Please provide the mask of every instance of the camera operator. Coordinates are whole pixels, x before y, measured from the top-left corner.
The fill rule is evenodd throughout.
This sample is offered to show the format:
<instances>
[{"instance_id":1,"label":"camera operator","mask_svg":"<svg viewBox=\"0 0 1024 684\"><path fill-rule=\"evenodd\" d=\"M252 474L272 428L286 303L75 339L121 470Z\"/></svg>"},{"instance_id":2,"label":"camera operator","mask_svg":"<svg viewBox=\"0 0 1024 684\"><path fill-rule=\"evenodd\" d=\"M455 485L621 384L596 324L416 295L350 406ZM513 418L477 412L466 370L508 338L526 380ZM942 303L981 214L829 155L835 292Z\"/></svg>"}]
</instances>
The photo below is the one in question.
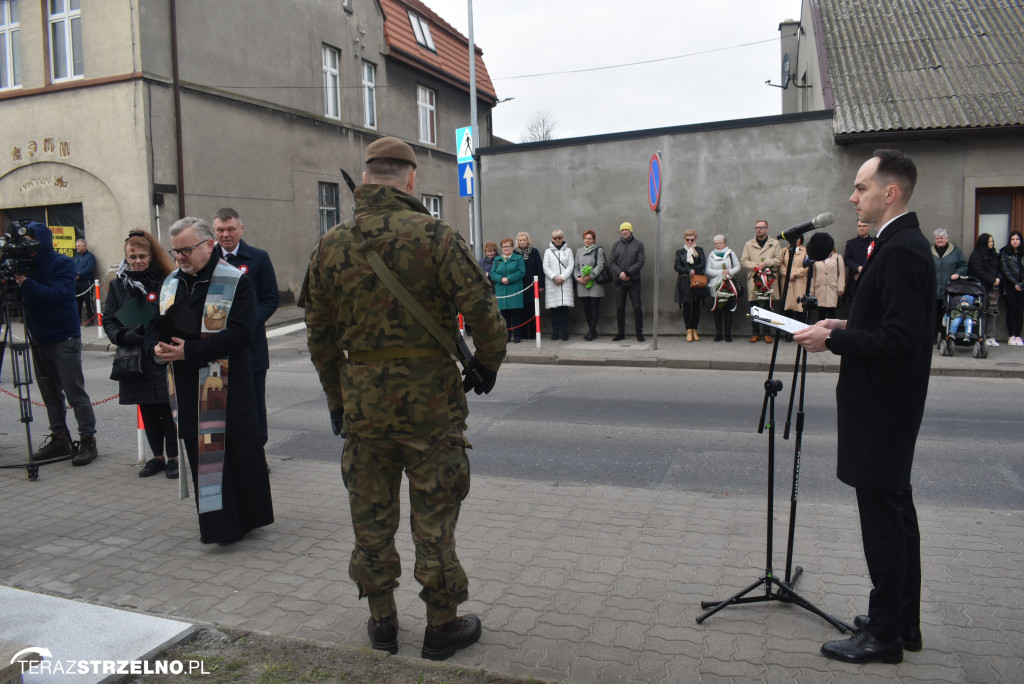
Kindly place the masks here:
<instances>
[{"instance_id":1,"label":"camera operator","mask_svg":"<svg viewBox=\"0 0 1024 684\"><path fill-rule=\"evenodd\" d=\"M80 326L75 293L76 268L71 258L58 254L53 247L52 232L42 223L32 222L28 224L29 233L40 245L33 256L35 267L31 275L17 274L13 277L20 287L39 390L45 403L51 432L31 458L36 461L69 456L72 452L71 438L66 423L65 397L73 408L79 431L81 446L71 463L77 466L89 464L97 457L95 437L96 421L90 398L85 389L82 367Z\"/></svg>"}]
</instances>

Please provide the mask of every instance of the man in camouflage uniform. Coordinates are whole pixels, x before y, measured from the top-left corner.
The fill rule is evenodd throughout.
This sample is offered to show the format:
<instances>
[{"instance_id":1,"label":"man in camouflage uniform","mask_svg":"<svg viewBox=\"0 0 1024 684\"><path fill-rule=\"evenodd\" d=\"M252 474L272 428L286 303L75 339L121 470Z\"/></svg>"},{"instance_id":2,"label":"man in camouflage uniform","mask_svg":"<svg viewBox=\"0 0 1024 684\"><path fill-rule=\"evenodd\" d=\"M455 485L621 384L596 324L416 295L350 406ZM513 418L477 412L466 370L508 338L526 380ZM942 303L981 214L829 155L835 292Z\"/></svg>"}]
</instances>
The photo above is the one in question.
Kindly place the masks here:
<instances>
[{"instance_id":1,"label":"man in camouflage uniform","mask_svg":"<svg viewBox=\"0 0 1024 684\"><path fill-rule=\"evenodd\" d=\"M464 429L468 412L465 391L489 392L505 354L506 332L493 291L468 248L450 225L432 217L414 196L416 159L412 148L395 138L382 138L369 145L362 186L355 188L356 218L330 229L312 253L304 294L309 351L329 403L333 431L346 437L341 470L348 493L356 542L348 572L370 604L369 634L372 647L397 653L398 619L393 595L402 566L393 540L400 521L399 494L403 470L409 479L412 530L416 549L415 573L428 612L422 657L441 660L478 640L482 628L476 615L457 616L457 606L468 598L468 579L456 555L454 534L461 504L469 491L470 473ZM460 311L474 331L476 358L462 382L455 362L374 273L363 249L374 250L411 294L455 341L459 334L454 325ZM363 243L352 233L355 223L367 243Z\"/></svg>"}]
</instances>

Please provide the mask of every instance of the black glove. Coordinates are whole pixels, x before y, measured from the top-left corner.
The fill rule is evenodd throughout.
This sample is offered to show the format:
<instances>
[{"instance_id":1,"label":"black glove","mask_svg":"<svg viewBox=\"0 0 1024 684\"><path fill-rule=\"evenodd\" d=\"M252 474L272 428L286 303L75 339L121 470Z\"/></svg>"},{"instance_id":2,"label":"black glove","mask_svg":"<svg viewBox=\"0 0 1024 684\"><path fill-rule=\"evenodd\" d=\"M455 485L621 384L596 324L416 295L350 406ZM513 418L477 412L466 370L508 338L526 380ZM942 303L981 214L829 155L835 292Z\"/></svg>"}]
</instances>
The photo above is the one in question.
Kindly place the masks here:
<instances>
[{"instance_id":1,"label":"black glove","mask_svg":"<svg viewBox=\"0 0 1024 684\"><path fill-rule=\"evenodd\" d=\"M330 415L331 427L334 434L344 438L346 437L346 432L344 422L344 414L343 409L331 410Z\"/></svg>"},{"instance_id":2,"label":"black glove","mask_svg":"<svg viewBox=\"0 0 1024 684\"><path fill-rule=\"evenodd\" d=\"M464 392L468 393L471 389L478 395L489 393L493 389L497 377L497 373L487 368L483 365L474 357L468 366L463 371L464 380L463 385Z\"/></svg>"},{"instance_id":3,"label":"black glove","mask_svg":"<svg viewBox=\"0 0 1024 684\"><path fill-rule=\"evenodd\" d=\"M132 328L127 328L122 330L118 338L118 346L137 346L143 344L145 340L145 326L141 325Z\"/></svg>"}]
</instances>

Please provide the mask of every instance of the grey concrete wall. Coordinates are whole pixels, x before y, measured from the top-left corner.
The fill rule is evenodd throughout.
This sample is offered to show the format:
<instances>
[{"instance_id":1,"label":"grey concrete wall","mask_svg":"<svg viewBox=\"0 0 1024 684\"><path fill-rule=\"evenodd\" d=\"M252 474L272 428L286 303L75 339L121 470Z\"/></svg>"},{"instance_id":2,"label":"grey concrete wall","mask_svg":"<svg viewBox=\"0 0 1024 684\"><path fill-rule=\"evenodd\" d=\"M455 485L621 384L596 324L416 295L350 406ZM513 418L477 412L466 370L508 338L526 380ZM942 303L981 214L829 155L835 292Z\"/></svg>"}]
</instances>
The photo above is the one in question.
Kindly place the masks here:
<instances>
[{"instance_id":1,"label":"grey concrete wall","mask_svg":"<svg viewBox=\"0 0 1024 684\"><path fill-rule=\"evenodd\" d=\"M630 220L636 237L645 243L648 259L644 277L645 330L652 331L654 311L659 313L659 333L678 333L683 327L681 312L673 301L675 280L674 252L683 246L682 231L691 228L698 232L698 244L710 251L714 234L723 233L730 247L739 255L758 218L768 220L771 235L830 210L837 220L829 230L842 252L844 242L855 234L856 217L848 200L856 171L878 145L834 146L831 118L698 130L625 139L580 139L548 147L524 145L482 151L483 239L495 240L527 230L536 244L546 248L552 229L563 229L572 249L581 247L583 230L595 229L599 244L609 249L618 237L618 224ZM933 228L944 226L969 255L974 242L973 208L965 209L967 170L1003 182L1012 167L1019 173L1024 140L1008 139L995 144L983 141L921 141L895 145L915 158L921 176L910 207L918 213L930 239ZM660 243L657 235L658 217L649 209L646 190L649 159L654 152L660 152L663 168ZM614 295L612 291L603 303L601 331L614 332ZM745 331L745 305L737 309L737 328ZM574 330L584 326L581 308L573 311ZM712 325L705 313L702 330ZM541 327L548 328L546 313Z\"/></svg>"}]
</instances>

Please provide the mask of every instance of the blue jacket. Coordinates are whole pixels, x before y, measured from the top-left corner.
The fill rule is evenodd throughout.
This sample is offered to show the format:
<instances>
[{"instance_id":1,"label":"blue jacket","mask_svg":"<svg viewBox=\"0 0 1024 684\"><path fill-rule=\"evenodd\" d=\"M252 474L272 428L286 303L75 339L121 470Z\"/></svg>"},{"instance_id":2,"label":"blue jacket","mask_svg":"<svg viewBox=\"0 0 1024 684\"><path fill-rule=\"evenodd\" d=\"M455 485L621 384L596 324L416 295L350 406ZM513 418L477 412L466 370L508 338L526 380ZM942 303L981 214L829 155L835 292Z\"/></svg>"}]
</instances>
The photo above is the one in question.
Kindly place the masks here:
<instances>
[{"instance_id":1,"label":"blue jacket","mask_svg":"<svg viewBox=\"0 0 1024 684\"><path fill-rule=\"evenodd\" d=\"M240 240L236 255L229 263L247 273L254 287L257 309L253 341L250 348L250 360L253 373L269 369L269 355L265 323L278 308L280 296L274 268L266 251L248 245L244 240ZM219 244L214 247L214 257L223 259L223 251Z\"/></svg>"},{"instance_id":2,"label":"blue jacket","mask_svg":"<svg viewBox=\"0 0 1024 684\"><path fill-rule=\"evenodd\" d=\"M73 258L74 264L76 268L77 277L91 281L94 279L96 264L95 256L87 250L83 253L76 252Z\"/></svg>"},{"instance_id":3,"label":"blue jacket","mask_svg":"<svg viewBox=\"0 0 1024 684\"><path fill-rule=\"evenodd\" d=\"M71 258L54 251L51 231L43 223L33 222L29 225L41 246L35 257L35 272L22 283L21 292L27 315L29 330L33 342L50 343L81 336L80 323L75 293L76 268Z\"/></svg>"}]
</instances>

